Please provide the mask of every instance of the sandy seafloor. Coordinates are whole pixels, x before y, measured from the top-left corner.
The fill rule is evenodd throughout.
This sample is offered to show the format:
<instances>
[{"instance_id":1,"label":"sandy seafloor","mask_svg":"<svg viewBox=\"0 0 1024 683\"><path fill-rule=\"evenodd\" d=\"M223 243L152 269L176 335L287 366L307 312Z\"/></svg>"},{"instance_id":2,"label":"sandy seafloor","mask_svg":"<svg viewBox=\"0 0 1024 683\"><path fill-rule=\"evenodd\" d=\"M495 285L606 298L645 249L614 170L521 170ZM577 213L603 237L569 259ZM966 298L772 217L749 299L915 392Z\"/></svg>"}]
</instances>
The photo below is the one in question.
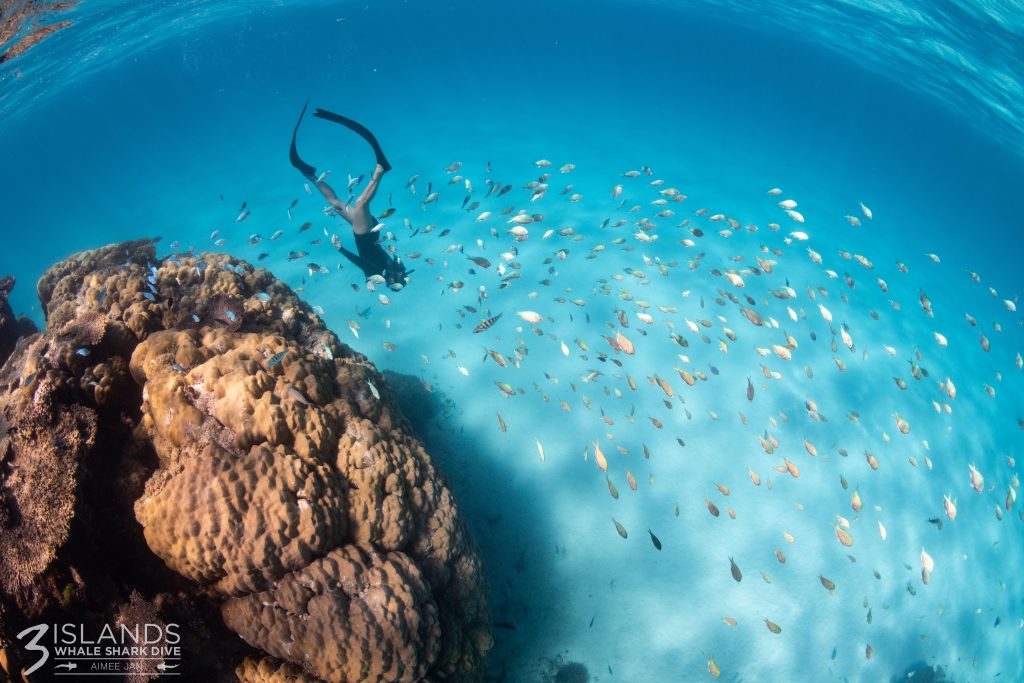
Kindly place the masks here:
<instances>
[{"instance_id":1,"label":"sandy seafloor","mask_svg":"<svg viewBox=\"0 0 1024 683\"><path fill-rule=\"evenodd\" d=\"M47 265L74 251L150 234L207 250L217 229L230 253L262 264L298 289L341 337L382 367L427 382L435 408L414 397L424 438L451 480L487 563L495 620L515 627L498 629L488 675L537 682L555 657L585 663L595 681L705 680L710 656L730 681L888 681L918 662L942 666L952 681L1024 680L1024 599L1021 506L1004 507L1024 450L1020 289L1024 164L1016 145L957 113L964 108L906 88L906 68L865 68L813 41L813 27L754 31L694 9L607 2L546 8L530 3L483 9L459 3L378 3L254 9L184 32L169 21L126 58L79 78L47 82L45 96L3 116L0 273L19 278L12 304L42 322L32 285ZM373 206L398 210L385 224L415 272L411 285L383 306L327 242L323 229L351 238L288 164L286 145L305 98L370 125L394 163ZM302 155L337 181L370 170L371 153L355 136L321 121L308 119L299 135ZM545 215L515 244L498 212L509 205ZM749 296L780 328L753 327L718 291ZM495 267L514 243L522 277L503 290ZM459 208L467 192L444 169L456 160L481 206L470 213ZM635 344L635 355L616 353L604 340L611 323ZM594 442L599 441L620 497L614 501L594 460ZM525 345L520 367L499 367L484 355L485 346L509 356ZM533 204L523 184L551 171L548 194ZM785 343L784 330L798 343L790 361L756 351ZM855 544L846 549L833 533L837 513L849 520ZM639 242L635 220L653 220L657 242ZM806 221L798 225L775 204L793 198ZM64 33L34 48L60 60ZM485 198L487 177L515 188L505 196ZM720 237L716 213L739 220L741 230ZM651 205L670 186L688 196L678 204ZM540 336L515 315L523 309L541 313ZM504 316L483 334L471 333L487 310ZM771 275L750 274L756 256L777 261ZM908 362L917 349L929 377L915 381ZM929 585L921 581L921 547L935 560ZM658 375L672 386L671 410L649 377ZM741 290L710 270L737 271L747 285ZM981 494L971 489L971 463L986 477ZM957 498L956 521L945 518L943 494ZM707 345L685 322L709 321ZM783 301L768 293L789 283L797 298ZM785 457L799 468L800 478L775 471ZM770 456L757 441L766 432L780 443ZM820 311L821 302L833 315L837 348ZM827 421L810 420L804 400L811 398ZM651 325L637 318L638 300L650 303ZM708 377L687 387L676 368ZM571 203L559 192L570 182L583 198ZM856 350L846 349L837 331L846 323ZM474 273L463 253L492 261ZM411 238L403 220L435 231ZM542 234L570 226L582 240ZM956 383L955 401L938 387L949 376ZM932 300L934 319L919 306L920 290ZM730 556L744 570L741 584L730 576ZM428 181L441 196L422 208ZM253 213L245 222L234 222L244 200ZM523 391L505 399L495 380ZM334 271L309 277L310 260ZM860 514L850 509L854 488L864 500ZM873 270L839 255L865 255ZM653 176L622 177L647 165ZM661 276L654 260L677 264ZM793 229L810 239L786 244ZM900 434L894 411L911 426ZM818 574L837 584L830 596ZM418 173L415 196L404 186ZM612 516L630 533L620 539ZM292 249L310 256L289 263Z\"/></svg>"}]
</instances>

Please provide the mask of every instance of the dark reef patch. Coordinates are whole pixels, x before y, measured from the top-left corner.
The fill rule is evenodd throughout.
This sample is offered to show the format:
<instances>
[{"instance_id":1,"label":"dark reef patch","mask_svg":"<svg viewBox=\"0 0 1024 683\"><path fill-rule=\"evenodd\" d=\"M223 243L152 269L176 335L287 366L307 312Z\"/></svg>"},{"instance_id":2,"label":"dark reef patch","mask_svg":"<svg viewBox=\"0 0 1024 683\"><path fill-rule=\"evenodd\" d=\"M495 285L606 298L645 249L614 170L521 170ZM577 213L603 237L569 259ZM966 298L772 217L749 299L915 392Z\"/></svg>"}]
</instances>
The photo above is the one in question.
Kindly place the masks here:
<instances>
[{"instance_id":1,"label":"dark reef patch","mask_svg":"<svg viewBox=\"0 0 1024 683\"><path fill-rule=\"evenodd\" d=\"M588 683L590 679L589 674L585 666L579 663L574 662L561 666L555 675L554 683Z\"/></svg>"},{"instance_id":2,"label":"dark reef patch","mask_svg":"<svg viewBox=\"0 0 1024 683\"><path fill-rule=\"evenodd\" d=\"M42 335L15 318L6 302L13 280L0 281L0 619L0 681L36 659L15 635L36 623L73 623L96 635L105 624L179 624L182 680L299 681L478 681L493 640L482 562L450 489L400 408L396 392L413 389L405 378L382 376L366 358L342 343L292 291L268 272L222 254L179 255L158 259L152 240L136 240L74 255L47 270L37 286L48 324ZM132 680L148 680L160 658L138 661ZM410 410L431 410L431 403L413 401Z\"/></svg>"},{"instance_id":3,"label":"dark reef patch","mask_svg":"<svg viewBox=\"0 0 1024 683\"><path fill-rule=\"evenodd\" d=\"M549 669L544 675L544 683L589 683L590 679L590 675L586 666L578 662L565 662L563 658L560 656L549 662Z\"/></svg>"},{"instance_id":4,"label":"dark reef patch","mask_svg":"<svg viewBox=\"0 0 1024 683\"><path fill-rule=\"evenodd\" d=\"M929 665L924 662L915 662L907 667L907 669L900 675L894 676L890 679L890 683L905 683L909 682L918 683L954 683L952 679L947 678L945 671L941 666Z\"/></svg>"},{"instance_id":5,"label":"dark reef patch","mask_svg":"<svg viewBox=\"0 0 1024 683\"><path fill-rule=\"evenodd\" d=\"M0 366L4 363L13 351L16 344L20 338L35 334L38 330L32 321L22 316L15 316L8 301L9 296L15 285L15 279L9 276L0 279Z\"/></svg>"}]
</instances>

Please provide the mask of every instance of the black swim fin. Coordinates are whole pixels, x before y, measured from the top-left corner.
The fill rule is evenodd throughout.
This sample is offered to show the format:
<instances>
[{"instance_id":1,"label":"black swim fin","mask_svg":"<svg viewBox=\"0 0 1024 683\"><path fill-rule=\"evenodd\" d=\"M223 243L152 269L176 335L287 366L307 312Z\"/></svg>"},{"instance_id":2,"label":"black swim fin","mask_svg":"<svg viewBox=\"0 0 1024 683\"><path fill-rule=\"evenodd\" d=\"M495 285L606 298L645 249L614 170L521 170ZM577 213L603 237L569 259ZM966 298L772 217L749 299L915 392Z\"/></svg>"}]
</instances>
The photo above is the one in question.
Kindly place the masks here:
<instances>
[{"instance_id":1,"label":"black swim fin","mask_svg":"<svg viewBox=\"0 0 1024 683\"><path fill-rule=\"evenodd\" d=\"M316 169L302 160L297 153L296 142L297 131L308 106L308 98L305 104L293 131L290 150L290 160L292 165L306 177L315 183L316 180Z\"/></svg>"},{"instance_id":2,"label":"black swim fin","mask_svg":"<svg viewBox=\"0 0 1024 683\"><path fill-rule=\"evenodd\" d=\"M364 126L353 120L341 116L335 113L322 109L317 109L313 115L317 117L343 125L355 132L366 140L372 148L375 154L377 163L381 165L385 171L390 171L392 167L386 158L375 136Z\"/></svg>"}]
</instances>

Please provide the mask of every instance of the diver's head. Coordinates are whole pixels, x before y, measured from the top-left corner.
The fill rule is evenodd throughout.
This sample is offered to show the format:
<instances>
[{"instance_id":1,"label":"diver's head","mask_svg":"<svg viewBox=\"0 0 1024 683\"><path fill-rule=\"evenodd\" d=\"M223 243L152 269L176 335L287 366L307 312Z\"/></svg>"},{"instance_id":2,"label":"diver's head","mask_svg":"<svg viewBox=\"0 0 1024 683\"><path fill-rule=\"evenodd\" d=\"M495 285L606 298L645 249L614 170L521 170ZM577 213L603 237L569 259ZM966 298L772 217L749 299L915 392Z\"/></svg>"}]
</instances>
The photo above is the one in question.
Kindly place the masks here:
<instances>
[{"instance_id":1,"label":"diver's head","mask_svg":"<svg viewBox=\"0 0 1024 683\"><path fill-rule=\"evenodd\" d=\"M384 271L383 276L388 286L392 289L397 291L405 286L408 280L408 273L402 263L398 260L394 260L389 262Z\"/></svg>"}]
</instances>

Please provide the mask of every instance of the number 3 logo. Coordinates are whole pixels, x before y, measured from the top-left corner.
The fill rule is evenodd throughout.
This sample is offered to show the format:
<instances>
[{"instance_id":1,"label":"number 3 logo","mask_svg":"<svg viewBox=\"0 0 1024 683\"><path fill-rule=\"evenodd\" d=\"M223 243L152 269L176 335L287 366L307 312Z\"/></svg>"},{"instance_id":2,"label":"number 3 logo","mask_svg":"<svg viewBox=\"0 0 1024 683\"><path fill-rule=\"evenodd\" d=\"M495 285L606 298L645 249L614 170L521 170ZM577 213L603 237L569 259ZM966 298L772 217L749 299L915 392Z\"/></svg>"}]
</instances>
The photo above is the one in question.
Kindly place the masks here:
<instances>
[{"instance_id":1,"label":"number 3 logo","mask_svg":"<svg viewBox=\"0 0 1024 683\"><path fill-rule=\"evenodd\" d=\"M48 628L48 624L41 624L26 629L17 634L17 638L21 639L28 634L34 631L36 636L25 646L25 650L41 652L41 658L31 667L25 671L25 675L30 675L37 670L48 660L49 656L48 648L37 644L46 632Z\"/></svg>"}]
</instances>

